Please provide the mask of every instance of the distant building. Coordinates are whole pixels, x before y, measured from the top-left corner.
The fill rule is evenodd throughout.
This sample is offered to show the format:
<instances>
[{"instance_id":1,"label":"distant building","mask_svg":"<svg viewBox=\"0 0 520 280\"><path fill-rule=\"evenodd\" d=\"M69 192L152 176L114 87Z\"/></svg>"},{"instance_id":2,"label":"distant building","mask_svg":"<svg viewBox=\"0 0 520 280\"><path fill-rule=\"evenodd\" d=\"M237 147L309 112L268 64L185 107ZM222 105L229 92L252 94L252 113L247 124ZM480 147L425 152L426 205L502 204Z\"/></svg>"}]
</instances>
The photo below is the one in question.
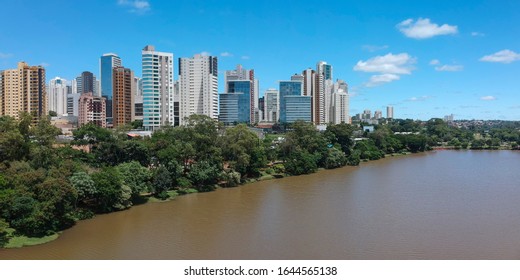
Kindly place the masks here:
<instances>
[{"instance_id":1,"label":"distant building","mask_svg":"<svg viewBox=\"0 0 520 280\"><path fill-rule=\"evenodd\" d=\"M377 120L382 118L382 111L378 110L376 110L374 114L374 119L375 119Z\"/></svg>"},{"instance_id":2,"label":"distant building","mask_svg":"<svg viewBox=\"0 0 520 280\"><path fill-rule=\"evenodd\" d=\"M302 84L302 80L292 80L290 81L280 81L279 84L280 116L279 121L282 123L291 123L300 120L311 122L311 96L302 96L303 89Z\"/></svg>"},{"instance_id":3,"label":"distant building","mask_svg":"<svg viewBox=\"0 0 520 280\"><path fill-rule=\"evenodd\" d=\"M173 125L174 119L174 87L173 80L174 74L173 57L173 53L160 52L156 51L154 46L148 45L142 51L142 81L143 103L143 125L146 130L155 130L166 125Z\"/></svg>"},{"instance_id":4,"label":"distant building","mask_svg":"<svg viewBox=\"0 0 520 280\"><path fill-rule=\"evenodd\" d=\"M257 112L259 108L258 99L259 94L258 91L258 81L255 77L255 73L253 69L250 70L242 68L242 65L237 65L236 70L229 70L225 71L225 92L228 93L236 92L231 90L229 82L232 81L249 81L251 84L249 88L249 103L249 110L250 118L249 116L250 123L255 123L256 119L255 112Z\"/></svg>"},{"instance_id":5,"label":"distant building","mask_svg":"<svg viewBox=\"0 0 520 280\"><path fill-rule=\"evenodd\" d=\"M180 124L183 125L186 118L194 114L205 115L216 120L218 119L218 61L216 56L208 56L197 54L190 58L179 58L179 90Z\"/></svg>"},{"instance_id":6,"label":"distant building","mask_svg":"<svg viewBox=\"0 0 520 280\"><path fill-rule=\"evenodd\" d=\"M264 121L269 122L278 122L279 116L279 94L278 90L274 89L269 89L265 91L264 96Z\"/></svg>"},{"instance_id":7,"label":"distant building","mask_svg":"<svg viewBox=\"0 0 520 280\"><path fill-rule=\"evenodd\" d=\"M68 114L67 109L67 96L69 88L67 84L67 80L63 79L59 77L57 77L50 80L48 89L47 93L48 97L48 110L56 112L57 116L62 116Z\"/></svg>"},{"instance_id":8,"label":"distant building","mask_svg":"<svg viewBox=\"0 0 520 280\"><path fill-rule=\"evenodd\" d=\"M453 122L454 120L454 116L453 114L449 114L451 115L444 116L444 121L447 122Z\"/></svg>"},{"instance_id":9,"label":"distant building","mask_svg":"<svg viewBox=\"0 0 520 280\"><path fill-rule=\"evenodd\" d=\"M100 74L101 96L106 97L107 117L107 123L110 124L112 123L113 113L113 108L112 110L113 102L113 69L117 67L121 67L121 61L120 57L113 53L103 54L100 58Z\"/></svg>"},{"instance_id":10,"label":"distant building","mask_svg":"<svg viewBox=\"0 0 520 280\"><path fill-rule=\"evenodd\" d=\"M142 84L142 80L138 77L134 77L134 82L133 80L134 86L134 116L136 120L143 120L143 103Z\"/></svg>"},{"instance_id":11,"label":"distant building","mask_svg":"<svg viewBox=\"0 0 520 280\"><path fill-rule=\"evenodd\" d=\"M393 119L394 117L394 113L393 108L392 106L388 106L386 107L387 115L387 119Z\"/></svg>"},{"instance_id":12,"label":"distant building","mask_svg":"<svg viewBox=\"0 0 520 280\"><path fill-rule=\"evenodd\" d=\"M6 115L18 119L20 111L30 113L33 117L33 122L48 114L48 105L45 76L45 69L41 66L30 66L24 62L19 62L17 69L12 69L0 71L0 116Z\"/></svg>"},{"instance_id":13,"label":"distant building","mask_svg":"<svg viewBox=\"0 0 520 280\"><path fill-rule=\"evenodd\" d=\"M88 123L92 123L100 127L107 127L106 118L106 102L104 97L93 96L93 93L83 93L79 98L79 105L78 128Z\"/></svg>"},{"instance_id":14,"label":"distant building","mask_svg":"<svg viewBox=\"0 0 520 280\"><path fill-rule=\"evenodd\" d=\"M112 77L113 84L112 99L112 113L113 127L117 127L122 125L129 124L135 119L134 102L135 95L134 72L128 68L120 67L114 67ZM110 118L107 117L107 123Z\"/></svg>"},{"instance_id":15,"label":"distant building","mask_svg":"<svg viewBox=\"0 0 520 280\"><path fill-rule=\"evenodd\" d=\"M227 81L227 86L228 92L226 93L220 94L220 109L219 120L225 124L242 123L251 123L251 95L251 88L253 88L253 83L249 80L239 80L235 81Z\"/></svg>"}]
</instances>

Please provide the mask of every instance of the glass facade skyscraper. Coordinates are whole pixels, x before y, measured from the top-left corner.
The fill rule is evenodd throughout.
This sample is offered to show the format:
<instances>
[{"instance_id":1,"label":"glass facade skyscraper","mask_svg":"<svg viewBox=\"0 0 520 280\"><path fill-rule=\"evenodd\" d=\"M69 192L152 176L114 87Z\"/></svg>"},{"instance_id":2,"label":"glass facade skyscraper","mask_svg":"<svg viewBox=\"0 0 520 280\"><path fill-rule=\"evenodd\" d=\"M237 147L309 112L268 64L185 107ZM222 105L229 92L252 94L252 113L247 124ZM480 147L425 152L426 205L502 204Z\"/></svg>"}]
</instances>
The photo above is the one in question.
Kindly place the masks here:
<instances>
[{"instance_id":1,"label":"glass facade skyscraper","mask_svg":"<svg viewBox=\"0 0 520 280\"><path fill-rule=\"evenodd\" d=\"M101 96L106 98L106 104L107 111L106 113L107 121L110 125L112 123L113 111L112 105L113 101L113 69L117 67L121 67L121 61L120 57L113 53L109 53L107 54L103 54L100 58L100 68L101 90Z\"/></svg>"},{"instance_id":2,"label":"glass facade skyscraper","mask_svg":"<svg viewBox=\"0 0 520 280\"><path fill-rule=\"evenodd\" d=\"M311 121L311 111L310 107L311 97L302 96L303 88L302 81L296 80L291 81L280 81L279 86L280 119L278 120L282 123L286 123L293 122L297 120ZM305 112L298 112L298 110L305 110ZM303 97L301 98L294 98L296 97ZM306 111L308 106L308 112Z\"/></svg>"},{"instance_id":3,"label":"glass facade skyscraper","mask_svg":"<svg viewBox=\"0 0 520 280\"><path fill-rule=\"evenodd\" d=\"M228 93L220 94L220 101L219 99L220 109L219 120L225 124L242 123L250 123L251 119L250 108L251 101L250 98L250 94L252 86L253 86L252 81L244 80L238 81L227 81L227 85Z\"/></svg>"}]
</instances>

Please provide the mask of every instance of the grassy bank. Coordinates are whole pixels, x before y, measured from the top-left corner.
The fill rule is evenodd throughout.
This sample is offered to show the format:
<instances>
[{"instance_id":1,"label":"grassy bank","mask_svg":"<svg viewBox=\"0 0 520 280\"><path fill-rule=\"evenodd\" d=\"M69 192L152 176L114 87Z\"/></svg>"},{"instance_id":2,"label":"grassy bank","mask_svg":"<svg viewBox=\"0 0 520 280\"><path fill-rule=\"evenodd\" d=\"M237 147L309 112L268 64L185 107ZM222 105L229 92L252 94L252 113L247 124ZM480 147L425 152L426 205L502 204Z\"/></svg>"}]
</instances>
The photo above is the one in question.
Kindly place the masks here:
<instances>
[{"instance_id":1,"label":"grassy bank","mask_svg":"<svg viewBox=\"0 0 520 280\"><path fill-rule=\"evenodd\" d=\"M29 237L21 235L20 236L16 235L14 235L14 229L9 228L7 231L11 236L8 242L4 246L4 248L18 248L26 246L30 246L43 244L48 242L56 240L59 236L59 233L55 233L51 235L47 236L39 237Z\"/></svg>"}]
</instances>

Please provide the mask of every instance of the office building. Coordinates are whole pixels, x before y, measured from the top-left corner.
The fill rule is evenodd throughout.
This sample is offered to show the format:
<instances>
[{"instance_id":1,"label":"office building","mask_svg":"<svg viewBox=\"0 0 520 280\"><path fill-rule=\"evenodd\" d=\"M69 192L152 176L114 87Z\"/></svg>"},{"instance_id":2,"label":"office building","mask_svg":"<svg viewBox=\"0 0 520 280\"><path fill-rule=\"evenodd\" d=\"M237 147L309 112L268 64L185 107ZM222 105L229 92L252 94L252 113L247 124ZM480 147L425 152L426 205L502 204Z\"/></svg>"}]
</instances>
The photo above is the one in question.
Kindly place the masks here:
<instances>
[{"instance_id":1,"label":"office building","mask_svg":"<svg viewBox=\"0 0 520 280\"><path fill-rule=\"evenodd\" d=\"M242 67L242 65L237 65L236 69L232 70L225 71L225 92L230 93L228 81L250 81L251 85L249 94L250 106L249 104L250 110L249 108L250 115L249 120L250 118L250 123L254 123L259 121L258 113L259 107L258 102L259 92L259 82L255 77L255 73L253 69L249 70Z\"/></svg>"},{"instance_id":2,"label":"office building","mask_svg":"<svg viewBox=\"0 0 520 280\"><path fill-rule=\"evenodd\" d=\"M143 120L143 103L142 84L142 80L138 77L134 77L134 82L133 80L134 86L134 116L135 120Z\"/></svg>"},{"instance_id":3,"label":"office building","mask_svg":"<svg viewBox=\"0 0 520 280\"><path fill-rule=\"evenodd\" d=\"M179 58L179 101L180 113L179 117L181 126L185 123L185 119L194 114L205 115L216 120L218 119L218 64L217 57L197 54L192 58Z\"/></svg>"},{"instance_id":4,"label":"office building","mask_svg":"<svg viewBox=\"0 0 520 280\"><path fill-rule=\"evenodd\" d=\"M106 107L105 98L103 97L94 96L93 93L83 93L79 98L79 104L78 108L79 112L78 117L78 128L88 123L92 123L100 127L107 127L106 120Z\"/></svg>"},{"instance_id":5,"label":"office building","mask_svg":"<svg viewBox=\"0 0 520 280\"><path fill-rule=\"evenodd\" d=\"M377 120L381 119L382 117L382 111L378 110L377 109L374 113L374 119Z\"/></svg>"},{"instance_id":6,"label":"office building","mask_svg":"<svg viewBox=\"0 0 520 280\"><path fill-rule=\"evenodd\" d=\"M298 78L288 81L280 81L279 84L280 116L279 121L282 123L291 123L298 120L301 120L311 122L311 96L302 96L303 90L303 82Z\"/></svg>"},{"instance_id":7,"label":"office building","mask_svg":"<svg viewBox=\"0 0 520 280\"><path fill-rule=\"evenodd\" d=\"M228 91L229 92L220 94L219 106L220 108L219 121L220 121L227 125L235 123L251 123L251 90L253 87L253 82L249 80L235 80L226 82Z\"/></svg>"},{"instance_id":8,"label":"office building","mask_svg":"<svg viewBox=\"0 0 520 280\"><path fill-rule=\"evenodd\" d=\"M263 111L264 109L264 121L269 122L278 122L279 118L279 94L278 90L274 89L269 89L265 91L264 96L265 100L264 103L265 105Z\"/></svg>"},{"instance_id":9,"label":"office building","mask_svg":"<svg viewBox=\"0 0 520 280\"><path fill-rule=\"evenodd\" d=\"M0 115L6 115L18 119L21 111L30 113L33 117L33 122L36 122L39 118L48 114L48 110L47 106L48 102L45 82L45 69L41 66L30 66L24 62L19 62L17 69L11 69L0 72L0 94L1 102Z\"/></svg>"},{"instance_id":10,"label":"office building","mask_svg":"<svg viewBox=\"0 0 520 280\"><path fill-rule=\"evenodd\" d=\"M48 97L48 111L54 111L58 116L62 116L68 114L67 109L67 95L70 87L67 84L67 80L63 79L59 77L56 77L50 80L48 89L47 93Z\"/></svg>"},{"instance_id":11,"label":"office building","mask_svg":"<svg viewBox=\"0 0 520 280\"><path fill-rule=\"evenodd\" d=\"M135 118L134 98L135 94L134 72L128 68L120 67L115 67L113 70L112 81L113 79L112 104L112 115L113 127L116 127L131 123Z\"/></svg>"},{"instance_id":12,"label":"office building","mask_svg":"<svg viewBox=\"0 0 520 280\"><path fill-rule=\"evenodd\" d=\"M103 54L100 58L100 74L101 96L106 97L107 119L107 123L110 124L112 123L113 113L112 105L113 101L113 69L122 65L120 57L113 53Z\"/></svg>"},{"instance_id":13,"label":"office building","mask_svg":"<svg viewBox=\"0 0 520 280\"><path fill-rule=\"evenodd\" d=\"M391 106L387 106L386 109L387 115L387 119L392 119L394 118L394 114L393 107Z\"/></svg>"},{"instance_id":14,"label":"office building","mask_svg":"<svg viewBox=\"0 0 520 280\"><path fill-rule=\"evenodd\" d=\"M143 125L146 130L155 130L166 125L173 125L174 115L174 106L173 102L174 88L173 78L174 76L173 53L159 52L155 50L154 46L148 45L142 51L142 81L143 103Z\"/></svg>"}]
</instances>

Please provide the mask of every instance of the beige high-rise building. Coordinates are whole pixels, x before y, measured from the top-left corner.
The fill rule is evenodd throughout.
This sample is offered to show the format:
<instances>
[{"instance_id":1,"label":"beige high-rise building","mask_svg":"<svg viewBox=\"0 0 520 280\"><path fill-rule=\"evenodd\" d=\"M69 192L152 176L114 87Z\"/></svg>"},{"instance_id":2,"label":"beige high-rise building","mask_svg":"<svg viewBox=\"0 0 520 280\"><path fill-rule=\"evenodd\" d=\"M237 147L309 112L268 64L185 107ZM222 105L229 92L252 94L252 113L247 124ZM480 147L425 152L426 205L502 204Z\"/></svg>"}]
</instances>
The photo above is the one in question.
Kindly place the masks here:
<instances>
[{"instance_id":1,"label":"beige high-rise building","mask_svg":"<svg viewBox=\"0 0 520 280\"><path fill-rule=\"evenodd\" d=\"M29 112L33 117L34 121L38 120L39 118L48 114L47 105L47 97L45 81L45 69L41 66L30 66L24 62L18 62L18 69L11 69L0 72L0 115L7 115L18 119L20 112Z\"/></svg>"},{"instance_id":2,"label":"beige high-rise building","mask_svg":"<svg viewBox=\"0 0 520 280\"><path fill-rule=\"evenodd\" d=\"M98 126L103 127L107 127L106 118L106 98L102 97L94 96L93 93L83 93L79 99L79 106L78 126L81 127L81 126L89 123L93 123Z\"/></svg>"},{"instance_id":3,"label":"beige high-rise building","mask_svg":"<svg viewBox=\"0 0 520 280\"><path fill-rule=\"evenodd\" d=\"M115 67L113 70L112 80L113 78L113 91L112 89L113 96L112 105L113 127L117 127L121 125L130 124L135 119L134 100L135 83L134 82L134 72L128 68L120 67Z\"/></svg>"}]
</instances>

